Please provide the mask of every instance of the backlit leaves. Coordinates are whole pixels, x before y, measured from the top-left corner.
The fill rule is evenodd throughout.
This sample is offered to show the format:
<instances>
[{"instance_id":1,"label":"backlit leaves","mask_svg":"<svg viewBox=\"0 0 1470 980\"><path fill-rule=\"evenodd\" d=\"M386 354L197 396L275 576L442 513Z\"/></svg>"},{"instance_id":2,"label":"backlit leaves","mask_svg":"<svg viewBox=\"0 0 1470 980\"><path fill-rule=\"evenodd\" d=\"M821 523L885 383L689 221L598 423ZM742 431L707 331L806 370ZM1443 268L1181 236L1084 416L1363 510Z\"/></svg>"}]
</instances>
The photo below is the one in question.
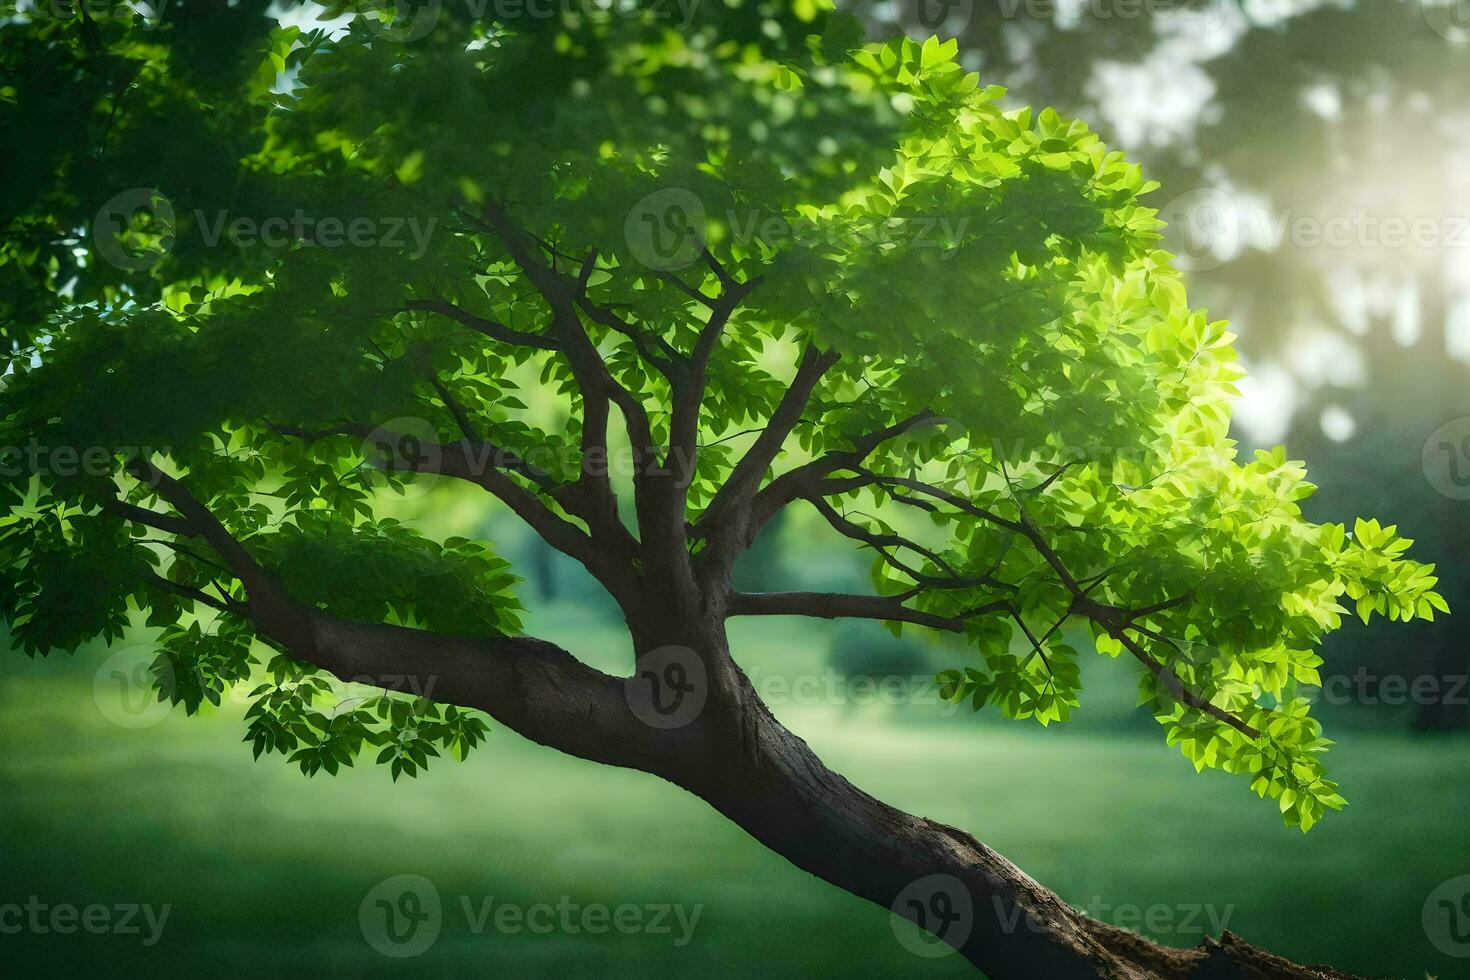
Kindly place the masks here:
<instances>
[{"instance_id":1,"label":"backlit leaves","mask_svg":"<svg viewBox=\"0 0 1470 980\"><path fill-rule=\"evenodd\" d=\"M122 474L139 457L177 474L297 601L349 618L487 638L520 628L511 572L484 541L435 541L380 514L382 499L433 478L430 466L379 466L382 445L492 444L536 465L506 477L566 517L556 491L601 461L582 458L582 403L545 299L485 219L486 204L504 206L552 274L578 277L586 330L613 379L642 399L657 443L669 440L675 386L660 363L692 352L723 284L701 247L735 283L760 282L732 315L710 358L687 519L694 525L786 392L805 346L839 353L794 429L776 473L927 411L935 420L876 448L863 465L881 477L923 480L969 503L963 509L884 481L832 496L832 509L869 534L910 536L923 547L873 563L874 588L941 618L989 607L963 627L974 656L941 676L946 698L1049 724L1080 706L1076 601L1058 565L1096 602L1135 612L1124 631L1156 664L1142 673L1141 698L1191 764L1239 773L1303 830L1343 802L1319 764L1324 740L1301 691L1319 682L1317 647L1346 617L1430 618L1447 607L1393 525L1311 525L1299 505L1315 488L1283 449L1242 456L1227 432L1241 371L1226 323L1191 307L1147 197L1155 185L1081 123L1048 110L1010 109L938 39L870 44L827 4L695 4L678 30L649 8L630 18L588 8L550 18L474 17L451 3L428 34L404 44L358 16L344 33L280 24L249 0L149 26L120 17L91 26L26 16L0 33L0 128L28 135L0 199L0 444L41 450L0 461L0 611L27 653L117 638L135 613L163 630L155 670L163 695L193 712L253 683L246 738L255 754L279 753L308 773L336 773L370 751L395 779L479 744L484 722L419 696L348 695L286 657L252 664L249 639L204 609L244 598L244 589L196 536L141 531L118 512L114 497L176 518L150 488ZM121 193L146 204L100 235L93 222ZM1092 629L1099 652L1132 660L1114 629ZM323 240L330 221L365 229L358 243ZM1253 737L1199 707L1200 699L1261 734ZM1020 524L1049 542L1049 556L1009 528ZM488 333L424 304L452 304ZM57 451L92 452L90 467L71 466Z\"/></svg>"}]
</instances>

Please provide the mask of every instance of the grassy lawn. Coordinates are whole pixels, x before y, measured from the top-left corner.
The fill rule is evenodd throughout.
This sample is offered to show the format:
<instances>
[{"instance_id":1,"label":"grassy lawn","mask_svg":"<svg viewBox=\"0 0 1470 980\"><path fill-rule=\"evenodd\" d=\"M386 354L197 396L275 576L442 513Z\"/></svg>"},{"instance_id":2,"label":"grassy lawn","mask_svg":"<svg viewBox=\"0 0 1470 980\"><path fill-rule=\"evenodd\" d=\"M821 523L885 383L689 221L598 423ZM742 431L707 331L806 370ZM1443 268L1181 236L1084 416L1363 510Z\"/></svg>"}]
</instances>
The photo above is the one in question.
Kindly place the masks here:
<instances>
[{"instance_id":1,"label":"grassy lawn","mask_svg":"<svg viewBox=\"0 0 1470 980\"><path fill-rule=\"evenodd\" d=\"M374 767L309 781L275 758L252 763L236 705L194 720L175 712L153 727L125 731L106 720L93 703L91 660L34 666L12 656L0 676L0 902L172 904L160 942L146 949L139 936L0 934L0 961L23 975L189 976L224 969L239 976L837 976L973 976L957 958L923 959L904 950L885 913L786 865L699 802L655 778L585 764L534 745L496 726L488 743L465 764L441 764L423 779L394 785ZM1465 742L1347 732L1335 752L1335 771L1353 805L1306 836L1286 829L1240 779L1194 771L1161 740L1079 720L1065 732L965 719L905 724L892 709L789 705L777 711L837 769L884 799L976 833L1074 903L1125 925L1152 905L1152 931L1168 942L1192 946L1213 921L1298 959L1325 960L1371 975L1456 977L1464 966L1433 950L1419 923L1424 900L1438 882L1470 871ZM689 942L678 946L679 927L664 935L475 932L459 903L483 903L676 903L703 906ZM389 959L367 945L358 924L359 904L376 882L406 872L430 878L444 901L443 932L432 948L413 959ZM820 669L820 634L768 624L735 635L749 667L766 674ZM537 628L609 665L622 653L605 627L561 614Z\"/></svg>"}]
</instances>

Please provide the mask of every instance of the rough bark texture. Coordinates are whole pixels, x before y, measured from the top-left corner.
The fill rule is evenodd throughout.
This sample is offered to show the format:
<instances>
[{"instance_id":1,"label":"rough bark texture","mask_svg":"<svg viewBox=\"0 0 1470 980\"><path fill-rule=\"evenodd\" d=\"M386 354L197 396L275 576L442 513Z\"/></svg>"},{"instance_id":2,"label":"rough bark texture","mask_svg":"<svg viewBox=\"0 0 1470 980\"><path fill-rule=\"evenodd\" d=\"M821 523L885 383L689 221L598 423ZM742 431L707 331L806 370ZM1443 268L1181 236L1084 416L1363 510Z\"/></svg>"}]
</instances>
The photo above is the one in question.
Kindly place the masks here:
<instances>
[{"instance_id":1,"label":"rough bark texture","mask_svg":"<svg viewBox=\"0 0 1470 980\"><path fill-rule=\"evenodd\" d=\"M837 886L912 919L914 908L898 901L905 889L933 875L949 875L961 882L972 906L969 929L955 945L960 953L995 980L1011 978L1193 978L1310 978L1324 980L1349 976L1326 967L1301 966L1253 947L1228 932L1189 951L1160 946L1137 934L1090 919L967 832L900 811L868 795L823 765L803 742L762 711L753 712L750 721L757 728L756 757L742 761L742 779L719 781L723 789L695 789L748 833L796 865ZM920 891L920 906L935 893Z\"/></svg>"},{"instance_id":2,"label":"rough bark texture","mask_svg":"<svg viewBox=\"0 0 1470 980\"><path fill-rule=\"evenodd\" d=\"M1303 980L1337 980L1351 976L1327 967L1299 965L1256 948L1228 932L1189 951L1162 946L1135 933L1094 920L1070 906L1005 858L965 831L910 814L877 800L825 766L806 744L777 721L736 668L739 736L727 740L740 746L740 753L724 752L708 766L697 769L693 782L680 782L772 850L825 881L913 920L937 892L912 886L939 874L958 881L972 909L964 928L942 937L994 980L1029 978L1132 980L1299 978Z\"/></svg>"}]
</instances>

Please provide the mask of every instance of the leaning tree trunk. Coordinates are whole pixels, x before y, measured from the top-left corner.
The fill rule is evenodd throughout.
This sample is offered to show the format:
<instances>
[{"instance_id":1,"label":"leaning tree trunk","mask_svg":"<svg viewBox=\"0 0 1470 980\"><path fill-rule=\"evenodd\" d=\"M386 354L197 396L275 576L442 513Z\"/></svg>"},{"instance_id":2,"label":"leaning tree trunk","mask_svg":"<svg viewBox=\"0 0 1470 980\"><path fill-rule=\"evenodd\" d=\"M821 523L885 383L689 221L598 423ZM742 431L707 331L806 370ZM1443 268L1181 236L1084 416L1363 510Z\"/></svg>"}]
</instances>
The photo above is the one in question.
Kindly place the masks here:
<instances>
[{"instance_id":1,"label":"leaning tree trunk","mask_svg":"<svg viewBox=\"0 0 1470 980\"><path fill-rule=\"evenodd\" d=\"M470 640L391 625L355 623L291 601L270 580L238 558L253 590L248 610L264 634L301 658L344 679L390 688L406 676L434 679L434 699L484 711L531 740L591 761L642 770L662 777L699 796L772 850L824 880L926 927L994 980L1122 980L1353 980L1327 967L1300 966L1250 946L1228 933L1190 950L1168 948L1081 914L997 853L963 831L902 812L864 793L827 768L807 745L776 721L728 653L722 610L703 610L664 591L661 612L628 617L640 666L648 654L673 646L699 658L707 677L707 699L698 716L675 728L652 725L634 708L637 677L621 680L588 667L554 644L522 637Z\"/></svg>"},{"instance_id":2,"label":"leaning tree trunk","mask_svg":"<svg viewBox=\"0 0 1470 980\"><path fill-rule=\"evenodd\" d=\"M765 845L816 876L931 929L994 980L1046 978L1050 980L1134 978L1347 978L1331 968L1297 965L1246 944L1229 933L1189 951L1160 946L1135 933L1094 920L1071 907L1004 857L964 831L903 812L874 798L825 766L805 744L756 703L748 711L749 738L708 783L690 788Z\"/></svg>"},{"instance_id":3,"label":"leaning tree trunk","mask_svg":"<svg viewBox=\"0 0 1470 980\"><path fill-rule=\"evenodd\" d=\"M903 812L870 796L824 765L805 742L778 722L728 655L723 626L705 622L676 633L690 646L699 645L712 672L710 698L700 725L698 762L661 774L699 796L763 844L815 876L924 926L994 980L1125 980L1223 980L1227 978L1329 980L1351 976L1324 966L1302 966L1253 947L1228 932L1191 950L1161 946L1133 932L1098 921L1073 908L999 854L964 831ZM667 626L637 645L645 650L671 641Z\"/></svg>"}]
</instances>

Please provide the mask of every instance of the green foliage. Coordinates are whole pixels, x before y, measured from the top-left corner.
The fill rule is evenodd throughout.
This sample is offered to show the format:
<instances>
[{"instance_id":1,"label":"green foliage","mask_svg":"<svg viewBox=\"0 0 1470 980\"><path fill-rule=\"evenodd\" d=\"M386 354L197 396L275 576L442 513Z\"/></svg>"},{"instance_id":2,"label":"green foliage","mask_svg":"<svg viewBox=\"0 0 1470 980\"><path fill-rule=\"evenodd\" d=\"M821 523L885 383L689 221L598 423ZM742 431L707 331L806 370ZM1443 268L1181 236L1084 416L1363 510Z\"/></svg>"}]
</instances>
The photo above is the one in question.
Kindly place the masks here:
<instances>
[{"instance_id":1,"label":"green foliage","mask_svg":"<svg viewBox=\"0 0 1470 980\"><path fill-rule=\"evenodd\" d=\"M249 691L253 700L245 715L249 724L245 738L256 758L269 753L281 753L310 777L321 771L333 776L343 767L352 767L361 751L376 749L375 764L387 765L395 783L401 774L416 778L443 749L461 761L484 740L489 726L474 713L452 706L439 705L425 698L372 693L358 698L320 673L279 654L265 668L266 680Z\"/></svg>"},{"instance_id":2,"label":"green foliage","mask_svg":"<svg viewBox=\"0 0 1470 980\"><path fill-rule=\"evenodd\" d=\"M510 590L517 579L507 571L508 563L492 554L484 543L456 537L438 543L391 519L363 522L348 528L314 516L288 524L255 539L257 555L279 570L278 579L292 596L352 620L419 626L450 635L489 637L518 631L518 602Z\"/></svg>"},{"instance_id":3,"label":"green foliage","mask_svg":"<svg viewBox=\"0 0 1470 980\"><path fill-rule=\"evenodd\" d=\"M159 653L151 667L160 700L183 705L189 715L196 714L204 700L219 707L223 693L236 684L249 678L253 661L250 654L249 632L236 623L226 621L207 634L196 620L186 626L173 625L165 629L158 639Z\"/></svg>"},{"instance_id":4,"label":"green foliage","mask_svg":"<svg viewBox=\"0 0 1470 980\"><path fill-rule=\"evenodd\" d=\"M67 510L47 495L34 492L18 501L0 523L0 611L9 625L13 644L33 657L56 648L73 649L89 639L100 638L108 643L121 637L128 625L129 598L142 593L140 577L148 574L157 560L149 550L130 548L128 532L114 523L80 517L74 508L67 519ZM181 612L182 603L164 596L159 605L172 622Z\"/></svg>"},{"instance_id":5,"label":"green foliage","mask_svg":"<svg viewBox=\"0 0 1470 980\"><path fill-rule=\"evenodd\" d=\"M449 9L425 36L398 42L360 15L341 36L272 23L257 2L186 14L151 29L122 17L89 26L38 17L0 34L0 62L18 79L0 92L0 128L39 126L36 147L5 191L0 268L0 340L7 344L0 443L43 450L0 472L11 510L0 529L3 615L29 653L118 635L134 607L167 626L159 661L165 695L194 710L249 674L248 634L191 623L189 594L227 605L245 594L221 557L197 541L148 542L117 501L166 510L152 487L124 475L129 459L158 457L298 600L348 618L485 638L519 629L506 564L478 541L431 541L377 513L378 494L422 479L422 466L375 468L376 430L400 437L404 420L448 445L471 418L485 439L541 468L544 484L518 472L505 479L574 522L555 491L595 462L581 457L583 405L568 358L548 347L550 311L485 208L510 212L552 272L582 283L589 335L614 381L643 400L657 442L670 441L674 401L658 353L693 351L725 280L758 284L729 319L710 362L688 518L694 524L791 384L794 365L807 344L839 354L796 427L788 466L929 410L937 422L881 444L863 464L885 479L832 499L865 532L922 536L918 567L876 562L876 587L940 618L995 607L966 621L975 661L941 675L947 697L1049 724L1079 706L1078 651L1057 637L1068 620L1090 619L1100 652L1117 655L1125 633L1156 661L1142 695L1190 762L1242 773L1303 830L1342 802L1318 762L1324 741L1297 687L1317 683L1315 648L1346 612L1405 620L1444 611L1431 568L1408 560L1392 526L1309 524L1298 505L1314 488L1281 449L1240 461L1227 429L1239 368L1226 325L1189 306L1141 172L1075 119L999 107L1000 91L959 68L954 42L862 44L853 23L808 1L776 14L757 4L702 4L678 31L651 8L632 18L585 12L544 19L469 20ZM333 773L373 747L393 776L418 774L441 749L460 756L484 737L484 723L458 709L389 697L322 706L327 681L278 655L255 690L247 741L313 772ZM142 204L122 223L61 240L140 188ZM323 219L367 221L367 244L328 244ZM1131 613L1108 628L1086 615L1083 599ZM917 497L896 478L940 487L968 505ZM91 468L62 467L58 447L95 450ZM1260 733L1248 736L1180 691ZM72 77L66 110L55 105L59 79Z\"/></svg>"}]
</instances>

